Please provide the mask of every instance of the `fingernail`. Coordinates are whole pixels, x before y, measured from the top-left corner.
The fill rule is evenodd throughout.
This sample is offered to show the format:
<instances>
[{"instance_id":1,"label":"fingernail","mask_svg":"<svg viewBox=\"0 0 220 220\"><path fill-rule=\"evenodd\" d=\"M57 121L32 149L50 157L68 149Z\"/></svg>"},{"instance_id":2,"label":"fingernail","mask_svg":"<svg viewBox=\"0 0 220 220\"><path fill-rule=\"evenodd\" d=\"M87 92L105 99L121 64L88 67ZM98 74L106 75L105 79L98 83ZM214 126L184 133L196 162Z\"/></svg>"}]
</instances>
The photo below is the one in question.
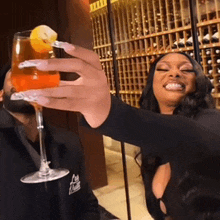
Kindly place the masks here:
<instances>
[{"instance_id":1,"label":"fingernail","mask_svg":"<svg viewBox=\"0 0 220 220\"><path fill-rule=\"evenodd\" d=\"M25 101L32 102L37 102L39 97L35 96L25 96L24 99Z\"/></svg>"},{"instance_id":2,"label":"fingernail","mask_svg":"<svg viewBox=\"0 0 220 220\"><path fill-rule=\"evenodd\" d=\"M64 50L74 50L75 48L75 46L69 43L65 42L62 47Z\"/></svg>"},{"instance_id":3,"label":"fingernail","mask_svg":"<svg viewBox=\"0 0 220 220\"><path fill-rule=\"evenodd\" d=\"M27 95L22 92L18 93L16 93L12 94L10 99L13 100L24 100L30 102L34 102L38 101L38 97L39 98L36 94L31 95Z\"/></svg>"},{"instance_id":4,"label":"fingernail","mask_svg":"<svg viewBox=\"0 0 220 220\"><path fill-rule=\"evenodd\" d=\"M44 60L32 60L34 61L30 60L29 61L25 61L20 63L20 64L17 66L21 69L29 67L37 67L41 65L46 63L48 61Z\"/></svg>"},{"instance_id":5,"label":"fingernail","mask_svg":"<svg viewBox=\"0 0 220 220\"><path fill-rule=\"evenodd\" d=\"M56 42L53 42L52 46L58 48L59 48L67 50L71 50L70 49L72 50L76 48L71 44L67 42L58 41L54 41Z\"/></svg>"},{"instance_id":6,"label":"fingernail","mask_svg":"<svg viewBox=\"0 0 220 220\"><path fill-rule=\"evenodd\" d=\"M24 93L14 93L12 94L10 99L13 100L24 100L24 96L25 98Z\"/></svg>"}]
</instances>

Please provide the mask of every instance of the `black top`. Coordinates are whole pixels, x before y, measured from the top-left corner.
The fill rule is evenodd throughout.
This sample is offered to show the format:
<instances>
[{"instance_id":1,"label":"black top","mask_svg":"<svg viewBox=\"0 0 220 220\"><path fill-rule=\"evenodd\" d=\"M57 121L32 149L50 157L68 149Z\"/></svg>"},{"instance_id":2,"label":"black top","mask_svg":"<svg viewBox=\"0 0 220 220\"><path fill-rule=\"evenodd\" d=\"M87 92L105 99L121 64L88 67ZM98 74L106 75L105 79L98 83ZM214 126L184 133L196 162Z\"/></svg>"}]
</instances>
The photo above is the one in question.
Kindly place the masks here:
<instances>
[{"instance_id":1,"label":"black top","mask_svg":"<svg viewBox=\"0 0 220 220\"><path fill-rule=\"evenodd\" d=\"M182 116L167 115L163 115L149 111L135 108L124 103L120 100L112 96L112 106L108 117L102 125L95 129L104 135L109 136L117 140L140 146L143 155L151 155L160 157L164 162L170 162L171 168L171 178L164 193L163 200L164 201L169 214L176 219L181 220L187 212L185 207L181 205L181 199L179 195L177 187L178 183L178 179L185 171L187 166L193 162L199 161L205 157L220 154L220 135L215 134L205 127L194 121Z\"/></svg>"},{"instance_id":2,"label":"black top","mask_svg":"<svg viewBox=\"0 0 220 220\"><path fill-rule=\"evenodd\" d=\"M203 126L207 128L214 133L217 133L215 134L220 135L220 111L215 109L203 109L198 113L194 119L198 123Z\"/></svg>"},{"instance_id":3,"label":"black top","mask_svg":"<svg viewBox=\"0 0 220 220\"><path fill-rule=\"evenodd\" d=\"M142 161L142 174L145 187L145 190L146 202L148 210L152 217L156 220L161 220L165 219L165 214L161 211L160 206L160 199L157 199L154 194L152 190L152 184L155 173L159 166L163 164L163 161L158 157L152 157L152 155L143 155L145 156ZM203 126L207 128L211 131L217 134L220 134L220 113L218 110L214 109L201 109L194 119L198 123L202 126Z\"/></svg>"},{"instance_id":4,"label":"black top","mask_svg":"<svg viewBox=\"0 0 220 220\"><path fill-rule=\"evenodd\" d=\"M50 168L66 168L71 171L68 175L60 179L46 183L30 184L21 183L20 178L27 174L38 170L37 164L30 155L27 149L17 131L18 127L15 122L14 118L5 110L1 108L0 113L0 164L1 162L0 171L0 197L1 201L0 206L0 215L2 220L47 220L51 219L56 220L99 220L98 202L91 189L86 179L84 163L84 159L79 138L72 132L50 126L46 126L46 136L45 140L48 160L51 161ZM34 148L38 151L39 146L35 144ZM30 146L33 143L29 142Z\"/></svg>"}]
</instances>

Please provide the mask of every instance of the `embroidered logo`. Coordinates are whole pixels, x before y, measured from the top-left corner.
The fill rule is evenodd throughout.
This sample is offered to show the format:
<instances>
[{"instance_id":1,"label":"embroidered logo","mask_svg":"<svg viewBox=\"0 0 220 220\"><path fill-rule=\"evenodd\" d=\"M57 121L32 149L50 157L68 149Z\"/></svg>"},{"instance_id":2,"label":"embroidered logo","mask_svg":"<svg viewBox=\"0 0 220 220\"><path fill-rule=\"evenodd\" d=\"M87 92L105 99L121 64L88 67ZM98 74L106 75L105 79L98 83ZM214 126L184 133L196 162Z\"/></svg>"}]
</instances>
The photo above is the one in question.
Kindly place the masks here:
<instances>
[{"instance_id":1,"label":"embroidered logo","mask_svg":"<svg viewBox=\"0 0 220 220\"><path fill-rule=\"evenodd\" d=\"M79 180L79 175L77 175L73 174L72 179L71 183L70 181L69 195L70 195L80 190L81 188L81 184L80 186L81 182Z\"/></svg>"}]
</instances>

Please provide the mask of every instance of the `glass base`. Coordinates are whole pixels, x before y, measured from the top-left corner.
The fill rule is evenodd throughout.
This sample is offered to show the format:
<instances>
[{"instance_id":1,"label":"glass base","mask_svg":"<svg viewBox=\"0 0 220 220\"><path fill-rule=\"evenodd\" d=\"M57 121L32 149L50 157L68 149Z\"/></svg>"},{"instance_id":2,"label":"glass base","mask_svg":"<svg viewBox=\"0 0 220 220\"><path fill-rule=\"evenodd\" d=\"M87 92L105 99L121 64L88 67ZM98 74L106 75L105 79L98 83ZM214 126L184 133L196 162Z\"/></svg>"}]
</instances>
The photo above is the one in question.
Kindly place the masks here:
<instances>
[{"instance_id":1,"label":"glass base","mask_svg":"<svg viewBox=\"0 0 220 220\"><path fill-rule=\"evenodd\" d=\"M47 175L42 175L42 172L39 171L28 174L21 178L21 182L26 183L38 183L51 181L56 180L65 176L69 174L69 170L61 168L57 169L49 169L49 173L48 171Z\"/></svg>"}]
</instances>

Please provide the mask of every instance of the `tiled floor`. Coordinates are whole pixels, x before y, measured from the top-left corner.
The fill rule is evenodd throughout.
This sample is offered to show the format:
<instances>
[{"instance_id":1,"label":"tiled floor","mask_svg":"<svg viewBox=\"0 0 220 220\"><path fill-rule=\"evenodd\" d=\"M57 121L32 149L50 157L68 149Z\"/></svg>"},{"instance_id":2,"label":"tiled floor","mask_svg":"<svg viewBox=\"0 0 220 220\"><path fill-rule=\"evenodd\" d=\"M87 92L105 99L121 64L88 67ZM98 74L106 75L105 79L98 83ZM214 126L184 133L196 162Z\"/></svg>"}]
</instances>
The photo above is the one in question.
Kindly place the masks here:
<instances>
[{"instance_id":1,"label":"tiled floor","mask_svg":"<svg viewBox=\"0 0 220 220\"><path fill-rule=\"evenodd\" d=\"M126 200L124 186L123 172L121 154L117 152L110 150L106 148L105 151L106 163L108 178L108 185L99 189L95 190L94 192L98 199L100 204L104 207L110 212L118 217L122 220L127 220ZM140 169L131 156L126 156L128 172L129 188L130 199L131 211L132 220L153 220L150 216L147 211L144 198L144 189L141 178L140 173Z\"/></svg>"}]
</instances>

